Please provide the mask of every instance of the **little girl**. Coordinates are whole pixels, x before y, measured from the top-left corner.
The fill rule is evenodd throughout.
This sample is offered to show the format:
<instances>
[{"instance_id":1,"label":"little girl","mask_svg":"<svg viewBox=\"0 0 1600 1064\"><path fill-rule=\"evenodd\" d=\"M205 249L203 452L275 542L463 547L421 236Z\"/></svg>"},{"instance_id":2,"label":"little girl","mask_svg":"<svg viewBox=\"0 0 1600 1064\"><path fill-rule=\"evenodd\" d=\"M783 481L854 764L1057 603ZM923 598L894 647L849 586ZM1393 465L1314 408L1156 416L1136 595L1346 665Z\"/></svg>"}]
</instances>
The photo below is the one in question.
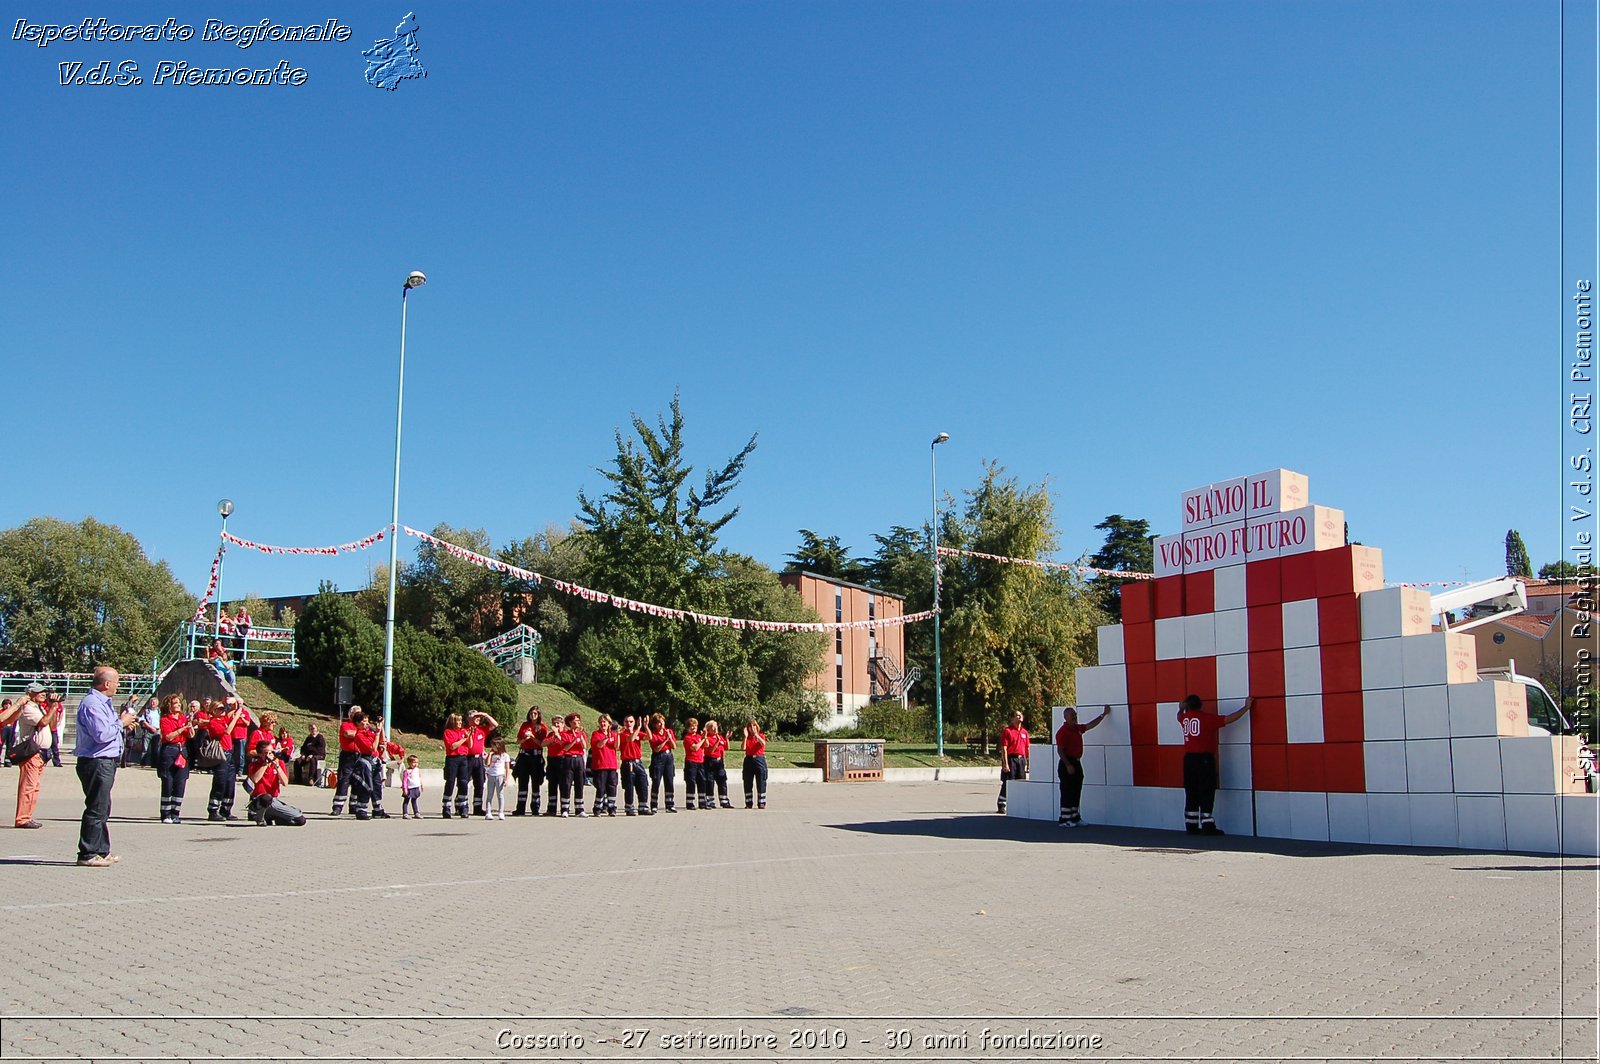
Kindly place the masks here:
<instances>
[{"instance_id":1,"label":"little girl","mask_svg":"<svg viewBox=\"0 0 1600 1064\"><path fill-rule=\"evenodd\" d=\"M498 739L493 742L492 751L486 762L487 782L484 819L494 819L497 813L499 820L505 820L505 786L510 767L511 760L506 751L506 742L502 739Z\"/></svg>"},{"instance_id":2,"label":"little girl","mask_svg":"<svg viewBox=\"0 0 1600 1064\"><path fill-rule=\"evenodd\" d=\"M421 778L417 755L411 755L406 760L401 779L401 787L403 796L402 811L402 820L409 815L416 819L422 819L418 806L421 793Z\"/></svg>"}]
</instances>

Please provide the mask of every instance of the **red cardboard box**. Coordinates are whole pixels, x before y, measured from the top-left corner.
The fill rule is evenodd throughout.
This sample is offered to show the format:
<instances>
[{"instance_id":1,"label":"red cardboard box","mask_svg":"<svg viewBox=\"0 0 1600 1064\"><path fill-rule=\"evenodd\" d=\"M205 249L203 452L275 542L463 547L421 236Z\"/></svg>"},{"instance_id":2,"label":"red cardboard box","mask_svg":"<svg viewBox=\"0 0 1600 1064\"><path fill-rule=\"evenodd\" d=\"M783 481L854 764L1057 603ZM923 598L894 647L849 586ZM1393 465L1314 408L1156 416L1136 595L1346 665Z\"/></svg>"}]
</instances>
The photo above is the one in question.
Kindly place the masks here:
<instances>
[{"instance_id":1,"label":"red cardboard box","mask_svg":"<svg viewBox=\"0 0 1600 1064\"><path fill-rule=\"evenodd\" d=\"M1124 662L1130 665L1137 663L1153 663L1155 659L1155 638L1153 622L1123 623Z\"/></svg>"},{"instance_id":2,"label":"red cardboard box","mask_svg":"<svg viewBox=\"0 0 1600 1064\"><path fill-rule=\"evenodd\" d=\"M1283 631L1283 613L1281 604L1273 604L1250 607L1247 611L1247 648L1252 652L1273 650L1280 651L1284 648Z\"/></svg>"},{"instance_id":3,"label":"red cardboard box","mask_svg":"<svg viewBox=\"0 0 1600 1064\"><path fill-rule=\"evenodd\" d=\"M1129 705L1129 729L1131 745L1135 747L1155 747L1158 742L1157 708L1154 703Z\"/></svg>"},{"instance_id":4,"label":"red cardboard box","mask_svg":"<svg viewBox=\"0 0 1600 1064\"><path fill-rule=\"evenodd\" d=\"M1184 596L1184 610L1186 615L1196 615L1214 612L1215 580L1214 570L1192 573L1186 573L1183 578Z\"/></svg>"},{"instance_id":5,"label":"red cardboard box","mask_svg":"<svg viewBox=\"0 0 1600 1064\"><path fill-rule=\"evenodd\" d=\"M1324 744L1320 743L1290 744L1285 747L1287 754L1287 789L1292 791L1323 792L1327 791L1324 757Z\"/></svg>"},{"instance_id":6,"label":"red cardboard box","mask_svg":"<svg viewBox=\"0 0 1600 1064\"><path fill-rule=\"evenodd\" d=\"M1248 667L1249 671L1250 691L1253 696L1282 696L1285 692L1285 668L1283 650L1273 651L1250 652Z\"/></svg>"},{"instance_id":7,"label":"red cardboard box","mask_svg":"<svg viewBox=\"0 0 1600 1064\"><path fill-rule=\"evenodd\" d=\"M1317 562L1317 592L1319 597L1361 593L1365 591L1381 589L1383 585L1382 551L1378 548L1358 545L1349 545L1328 550L1313 552Z\"/></svg>"},{"instance_id":8,"label":"red cardboard box","mask_svg":"<svg viewBox=\"0 0 1600 1064\"><path fill-rule=\"evenodd\" d=\"M1321 688L1324 693L1339 692L1358 692L1362 690L1361 652L1359 642L1330 643L1325 640L1320 648L1321 663Z\"/></svg>"},{"instance_id":9,"label":"red cardboard box","mask_svg":"<svg viewBox=\"0 0 1600 1064\"><path fill-rule=\"evenodd\" d=\"M1156 690L1156 702L1179 702L1188 694L1185 659L1173 659L1155 662Z\"/></svg>"},{"instance_id":10,"label":"red cardboard box","mask_svg":"<svg viewBox=\"0 0 1600 1064\"><path fill-rule=\"evenodd\" d=\"M1255 698L1251 711L1246 719L1250 721L1252 744L1282 745L1287 743L1287 727L1285 698L1281 696L1263 696Z\"/></svg>"},{"instance_id":11,"label":"red cardboard box","mask_svg":"<svg viewBox=\"0 0 1600 1064\"><path fill-rule=\"evenodd\" d=\"M1155 618L1166 618L1183 616L1184 610L1184 575L1179 574L1170 576L1159 577L1151 581L1153 600L1153 614Z\"/></svg>"},{"instance_id":12,"label":"red cardboard box","mask_svg":"<svg viewBox=\"0 0 1600 1064\"><path fill-rule=\"evenodd\" d=\"M1364 740L1364 706L1362 693L1358 690L1323 694L1323 722L1324 740L1328 743L1354 743L1358 745Z\"/></svg>"},{"instance_id":13,"label":"red cardboard box","mask_svg":"<svg viewBox=\"0 0 1600 1064\"><path fill-rule=\"evenodd\" d=\"M1365 793L1364 751L1362 742L1338 742L1325 744L1323 748L1323 758L1325 790L1336 793Z\"/></svg>"},{"instance_id":14,"label":"red cardboard box","mask_svg":"<svg viewBox=\"0 0 1600 1064\"><path fill-rule=\"evenodd\" d=\"M1155 665L1153 661L1126 666L1127 696L1128 704L1154 704L1157 700L1157 686Z\"/></svg>"},{"instance_id":15,"label":"red cardboard box","mask_svg":"<svg viewBox=\"0 0 1600 1064\"><path fill-rule=\"evenodd\" d=\"M1133 580L1122 585L1119 591L1121 603L1121 619L1125 625L1151 622L1154 618L1150 586L1153 581L1147 580Z\"/></svg>"},{"instance_id":16,"label":"red cardboard box","mask_svg":"<svg viewBox=\"0 0 1600 1064\"><path fill-rule=\"evenodd\" d=\"M1355 643L1361 639L1359 601L1355 594L1338 594L1319 598L1318 605L1318 624L1319 638L1322 643Z\"/></svg>"},{"instance_id":17,"label":"red cardboard box","mask_svg":"<svg viewBox=\"0 0 1600 1064\"><path fill-rule=\"evenodd\" d=\"M1280 576L1283 602L1317 598L1317 558L1314 552L1287 556L1280 560Z\"/></svg>"},{"instance_id":18,"label":"red cardboard box","mask_svg":"<svg viewBox=\"0 0 1600 1064\"><path fill-rule=\"evenodd\" d=\"M1282 602L1281 561L1275 557L1261 560L1248 562L1246 566L1246 602L1248 606L1277 605Z\"/></svg>"},{"instance_id":19,"label":"red cardboard box","mask_svg":"<svg viewBox=\"0 0 1600 1064\"><path fill-rule=\"evenodd\" d=\"M1254 789L1262 791L1288 791L1288 775L1286 746L1279 744L1265 744L1258 742L1251 744L1251 776Z\"/></svg>"},{"instance_id":20,"label":"red cardboard box","mask_svg":"<svg viewBox=\"0 0 1600 1064\"><path fill-rule=\"evenodd\" d=\"M1208 707L1213 707L1217 699L1217 662L1215 657L1185 659L1185 680L1187 691L1200 697Z\"/></svg>"},{"instance_id":21,"label":"red cardboard box","mask_svg":"<svg viewBox=\"0 0 1600 1064\"><path fill-rule=\"evenodd\" d=\"M1158 746L1158 771L1159 785L1163 787L1178 788L1183 786L1183 771L1182 767L1184 748L1180 746Z\"/></svg>"},{"instance_id":22,"label":"red cardboard box","mask_svg":"<svg viewBox=\"0 0 1600 1064\"><path fill-rule=\"evenodd\" d=\"M1150 787L1161 786L1161 748L1154 746L1136 746L1132 748L1133 780L1135 787Z\"/></svg>"}]
</instances>

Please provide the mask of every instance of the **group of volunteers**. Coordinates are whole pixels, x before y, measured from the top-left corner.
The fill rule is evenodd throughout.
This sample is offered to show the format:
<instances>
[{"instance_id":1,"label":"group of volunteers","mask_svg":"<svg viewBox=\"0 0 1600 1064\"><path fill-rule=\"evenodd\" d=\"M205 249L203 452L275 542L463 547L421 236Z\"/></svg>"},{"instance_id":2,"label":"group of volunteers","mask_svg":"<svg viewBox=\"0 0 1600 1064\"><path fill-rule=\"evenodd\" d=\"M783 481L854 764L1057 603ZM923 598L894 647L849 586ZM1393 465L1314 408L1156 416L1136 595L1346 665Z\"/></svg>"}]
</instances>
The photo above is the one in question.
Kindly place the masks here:
<instances>
[{"instance_id":1,"label":"group of volunteers","mask_svg":"<svg viewBox=\"0 0 1600 1064\"><path fill-rule=\"evenodd\" d=\"M1247 698L1241 708L1226 715L1205 709L1201 697L1190 693L1180 705L1177 717L1184 740L1183 783L1185 794L1185 830L1190 833L1223 835L1213 818L1214 801L1219 782L1217 758L1219 729L1243 717L1252 707L1254 698ZM1058 761L1060 800L1059 826L1070 828L1083 826L1080 805L1084 778L1081 760L1084 752L1083 735L1104 721L1111 713L1111 705L1104 706L1100 715L1085 724L1079 721L1076 707L1065 708L1063 720L1054 737ZM997 812L1006 813L1008 780L1027 780L1031 737L1024 725L1022 712L1014 713L1010 725L1001 732L1001 777Z\"/></svg>"},{"instance_id":2,"label":"group of volunteers","mask_svg":"<svg viewBox=\"0 0 1600 1064\"><path fill-rule=\"evenodd\" d=\"M173 693L161 700L154 731L157 744L154 763L160 782L160 819L163 824L181 825L181 809L191 769L212 772L207 808L208 821L236 820L232 807L241 780L251 794L250 818L264 824L266 811L290 778L289 764L294 755L294 741L287 728L279 727L276 715L267 710L256 717L239 698L191 700L186 706L181 695ZM135 726L149 729L147 717L142 717Z\"/></svg>"},{"instance_id":3,"label":"group of volunteers","mask_svg":"<svg viewBox=\"0 0 1600 1064\"><path fill-rule=\"evenodd\" d=\"M441 816L467 818L470 786L472 816L504 820L508 777L516 779L517 794L512 816L617 816L619 783L625 816L654 815L662 808L675 813L675 751L683 747L686 809L731 808L725 758L730 742L715 720L688 719L681 739L659 712L645 720L626 714L620 723L602 713L593 732L586 731L579 713L557 716L546 722L539 706L533 706L517 729L515 759L508 753L506 740L495 737L499 722L486 713L452 714L442 732L446 752ZM747 809L766 809L769 772L765 754L767 739L753 717L742 728L744 801ZM402 780L410 815L419 817L420 777L410 767ZM583 800L586 781L592 785L593 798L587 811ZM646 769L644 748L651 752Z\"/></svg>"}]
</instances>

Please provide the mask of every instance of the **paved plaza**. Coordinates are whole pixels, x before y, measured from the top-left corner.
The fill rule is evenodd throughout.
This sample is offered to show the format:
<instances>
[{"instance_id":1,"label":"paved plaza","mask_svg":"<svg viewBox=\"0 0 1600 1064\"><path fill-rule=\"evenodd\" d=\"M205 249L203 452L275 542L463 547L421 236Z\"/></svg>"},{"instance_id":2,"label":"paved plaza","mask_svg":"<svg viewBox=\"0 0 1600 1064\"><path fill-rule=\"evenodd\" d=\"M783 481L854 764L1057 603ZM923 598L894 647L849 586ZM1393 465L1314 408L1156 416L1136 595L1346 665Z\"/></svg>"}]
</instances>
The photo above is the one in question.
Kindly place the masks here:
<instances>
[{"instance_id":1,"label":"paved plaza","mask_svg":"<svg viewBox=\"0 0 1600 1064\"><path fill-rule=\"evenodd\" d=\"M1229 838L1198 845L1186 834L1100 827L1072 831L996 816L990 783L777 785L768 811L681 812L652 818L437 820L438 792L424 794L425 822L328 820L329 794L293 787L286 797L314 815L301 829L205 823L206 778L192 779L181 827L159 825L153 773L119 772L111 834L120 865L90 870L72 862L82 796L71 768L47 772L38 831L6 831L0 851L3 922L11 937L0 1042L4 1060L901 1059L1594 1059L1596 988L1595 859L1416 851Z\"/></svg>"}]
</instances>

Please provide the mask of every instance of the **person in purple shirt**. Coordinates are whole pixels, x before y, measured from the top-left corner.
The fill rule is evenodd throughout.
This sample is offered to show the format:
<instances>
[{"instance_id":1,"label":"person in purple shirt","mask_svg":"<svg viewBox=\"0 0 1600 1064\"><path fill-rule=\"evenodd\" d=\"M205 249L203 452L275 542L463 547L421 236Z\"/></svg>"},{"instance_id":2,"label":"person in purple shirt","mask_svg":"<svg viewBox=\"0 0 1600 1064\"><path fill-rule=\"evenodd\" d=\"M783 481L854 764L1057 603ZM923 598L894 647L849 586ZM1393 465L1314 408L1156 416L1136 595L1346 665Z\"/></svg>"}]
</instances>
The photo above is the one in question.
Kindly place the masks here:
<instances>
[{"instance_id":1,"label":"person in purple shirt","mask_svg":"<svg viewBox=\"0 0 1600 1064\"><path fill-rule=\"evenodd\" d=\"M81 701L76 714L76 770L85 795L85 810L81 821L77 864L88 867L104 867L118 862L121 858L111 853L108 826L115 775L120 761L125 731L133 725L135 717L125 709L119 714L112 701L120 682L119 672L112 668L100 665L94 669L92 689Z\"/></svg>"}]
</instances>

